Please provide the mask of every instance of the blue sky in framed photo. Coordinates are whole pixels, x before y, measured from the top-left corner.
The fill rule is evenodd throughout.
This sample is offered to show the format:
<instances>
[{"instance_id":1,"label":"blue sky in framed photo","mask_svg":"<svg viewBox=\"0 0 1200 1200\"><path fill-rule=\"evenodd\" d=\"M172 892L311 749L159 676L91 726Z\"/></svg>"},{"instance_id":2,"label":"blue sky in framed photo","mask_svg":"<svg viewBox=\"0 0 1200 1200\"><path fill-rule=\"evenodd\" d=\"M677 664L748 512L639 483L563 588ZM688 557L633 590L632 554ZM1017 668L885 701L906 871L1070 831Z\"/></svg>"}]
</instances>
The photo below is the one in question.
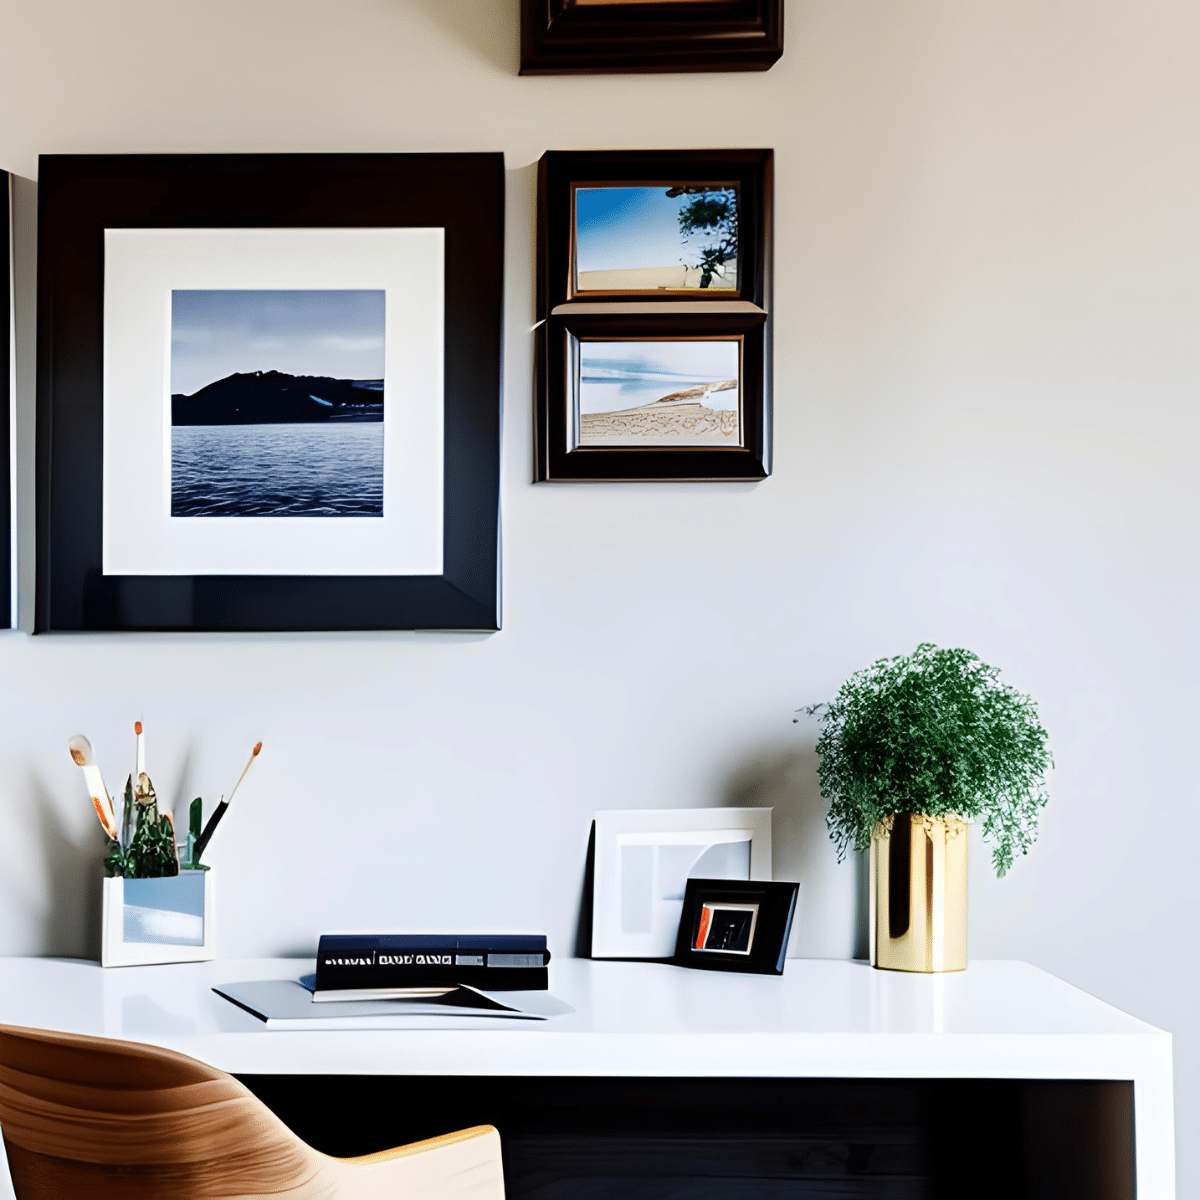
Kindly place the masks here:
<instances>
[{"instance_id":1,"label":"blue sky in framed photo","mask_svg":"<svg viewBox=\"0 0 1200 1200\"><path fill-rule=\"evenodd\" d=\"M740 340L736 338L682 339L669 340L580 341L577 425L579 446L670 446L741 445Z\"/></svg>"},{"instance_id":2,"label":"blue sky in framed photo","mask_svg":"<svg viewBox=\"0 0 1200 1200\"><path fill-rule=\"evenodd\" d=\"M647 186L576 187L575 194L575 249L578 288L696 287L701 248L714 239L698 232L685 241L679 225L680 210L696 195L668 196L669 184ZM736 262L732 262L724 277L711 286L736 287Z\"/></svg>"},{"instance_id":3,"label":"blue sky in framed photo","mask_svg":"<svg viewBox=\"0 0 1200 1200\"><path fill-rule=\"evenodd\" d=\"M623 410L663 402L665 398L687 392L705 393L688 399L701 399L711 409L738 408L738 388L717 389L716 385L739 379L739 343L735 340L680 340L676 341L580 341L580 412L584 414Z\"/></svg>"},{"instance_id":4,"label":"blue sky in framed photo","mask_svg":"<svg viewBox=\"0 0 1200 1200\"><path fill-rule=\"evenodd\" d=\"M171 392L187 395L231 374L273 370L293 375L365 380L384 378L385 298L384 290L319 289L307 290L173 290L171 340Z\"/></svg>"}]
</instances>

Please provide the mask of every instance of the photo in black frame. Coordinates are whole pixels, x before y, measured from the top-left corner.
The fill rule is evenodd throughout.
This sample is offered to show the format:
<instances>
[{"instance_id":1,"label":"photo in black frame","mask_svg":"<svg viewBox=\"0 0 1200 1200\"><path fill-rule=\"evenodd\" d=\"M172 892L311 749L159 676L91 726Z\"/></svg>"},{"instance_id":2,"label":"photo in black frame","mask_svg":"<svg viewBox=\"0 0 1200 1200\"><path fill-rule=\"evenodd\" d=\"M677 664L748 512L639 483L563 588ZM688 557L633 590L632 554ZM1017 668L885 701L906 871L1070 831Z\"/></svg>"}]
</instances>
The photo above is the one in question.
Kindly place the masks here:
<instances>
[{"instance_id":1,"label":"photo in black frame","mask_svg":"<svg viewBox=\"0 0 1200 1200\"><path fill-rule=\"evenodd\" d=\"M538 165L538 315L545 317L567 302L595 303L597 297L578 292L574 284L575 192L577 188L673 186L702 185L733 190L737 193L738 249L738 285L736 298L768 311L771 293L773 153L770 149L725 149L598 151L546 151ZM690 300L698 302L731 301L727 293L691 288L685 294L664 288L655 293L632 287L626 294L629 300L654 303ZM604 300L619 300L619 293L608 292Z\"/></svg>"},{"instance_id":2,"label":"photo in black frame","mask_svg":"<svg viewBox=\"0 0 1200 1200\"><path fill-rule=\"evenodd\" d=\"M54 155L41 158L39 197L38 465L38 552L35 630L171 630L260 631L427 629L496 630L499 626L499 456L504 158L497 154L193 155ZM430 349L440 372L440 486L433 493L440 510L440 570L323 572L303 566L285 573L222 570L106 573L104 448L106 355L113 352L105 325L105 295L115 276L105 250L131 237L216 234L244 237L250 249L274 236L351 237L389 231L441 231L443 303L418 297L443 320L442 345ZM299 399L328 414L342 403L338 395L307 384L330 369L296 370ZM173 415L178 407L164 388L162 402Z\"/></svg>"},{"instance_id":3,"label":"photo in black frame","mask_svg":"<svg viewBox=\"0 0 1200 1200\"><path fill-rule=\"evenodd\" d=\"M521 0L521 75L618 73L745 71L769 69L783 54L783 0L569 0Z\"/></svg>"},{"instance_id":4,"label":"photo in black frame","mask_svg":"<svg viewBox=\"0 0 1200 1200\"><path fill-rule=\"evenodd\" d=\"M539 163L535 458L535 480L548 482L761 480L771 473L771 225L773 153L764 149L735 150L547 152ZM737 362L718 353L721 341L740 344Z\"/></svg>"},{"instance_id":5,"label":"photo in black frame","mask_svg":"<svg viewBox=\"0 0 1200 1200\"><path fill-rule=\"evenodd\" d=\"M13 628L15 615L12 515L13 511L11 457L15 370L15 320L12 176L0 170L0 628Z\"/></svg>"},{"instance_id":6,"label":"photo in black frame","mask_svg":"<svg viewBox=\"0 0 1200 1200\"><path fill-rule=\"evenodd\" d=\"M636 314L620 313L563 312L550 317L543 331L546 374L562 385L548 388L544 403L539 406L539 454L543 456L541 479L575 481L656 480L740 480L764 478L768 473L769 419L763 370L766 314L750 310L723 314L701 311L695 315L666 312ZM644 444L591 445L581 435L580 381L583 373L579 349L593 341L629 343L643 338L652 341L724 339L738 338L741 348L738 392L740 397L739 430L726 444ZM692 389L684 385L675 409L692 410L705 402L686 395Z\"/></svg>"},{"instance_id":7,"label":"photo in black frame","mask_svg":"<svg viewBox=\"0 0 1200 1200\"><path fill-rule=\"evenodd\" d=\"M700 969L776 975L782 974L798 896L798 883L691 879L687 882L674 960L676 965Z\"/></svg>"}]
</instances>

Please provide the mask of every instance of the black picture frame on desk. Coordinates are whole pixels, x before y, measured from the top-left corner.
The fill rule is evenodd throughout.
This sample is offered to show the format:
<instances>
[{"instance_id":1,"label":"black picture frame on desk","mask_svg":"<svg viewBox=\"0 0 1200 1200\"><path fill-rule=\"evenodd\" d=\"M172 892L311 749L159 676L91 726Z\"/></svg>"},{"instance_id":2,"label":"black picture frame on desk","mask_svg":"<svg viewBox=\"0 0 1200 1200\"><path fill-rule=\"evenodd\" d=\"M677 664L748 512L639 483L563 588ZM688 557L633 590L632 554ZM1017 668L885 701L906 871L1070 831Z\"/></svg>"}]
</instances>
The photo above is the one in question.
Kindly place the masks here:
<instances>
[{"instance_id":1,"label":"black picture frame on desk","mask_svg":"<svg viewBox=\"0 0 1200 1200\"><path fill-rule=\"evenodd\" d=\"M541 482L762 480L771 473L771 303L773 151L766 149L547 152L539 163L537 312L538 330L535 423L535 480ZM720 352L722 342L738 343L738 354Z\"/></svg>"},{"instance_id":2,"label":"black picture frame on desk","mask_svg":"<svg viewBox=\"0 0 1200 1200\"><path fill-rule=\"evenodd\" d=\"M463 154L162 155L54 155L41 158L39 197L37 580L35 632L67 630L274 631L428 629L492 631L499 628L499 459L504 173L501 153ZM139 548L107 511L106 464L118 419L136 431L140 419L176 427L174 384L143 400L139 414L105 405L132 405L122 388L106 399L106 371L163 352L172 371L175 351L124 333L127 312L163 309L170 343L174 288L378 288L386 293L388 373L393 372L393 315L398 302L431 315L442 335L425 341L425 443L425 506L419 514L426 552L417 569L377 569L377 559L348 549L350 524L331 522L321 534L341 563L305 558L307 530L260 516L261 537L248 525L215 527L213 561L222 561L222 536L262 553L263 569L192 569L186 556L167 571L120 568ZM429 269L396 286L397 256L359 253L361 282L329 283L340 267L339 238L362 250L364 237L411 235L420 241ZM125 304L117 278L176 262L181 283L169 282L155 304ZM191 238L211 235L235 283L188 283L204 275L206 255L186 250ZM112 250L144 236L176 249L116 263ZM289 283L267 270L248 285L246 261L273 254ZM384 494L378 516L408 516ZM386 442L385 470L396 472L391 448L409 443L407 426L402 443ZM385 398L386 422L410 415ZM162 506L162 488L150 486L145 503ZM175 520L169 469L165 514ZM379 524L361 535L383 547ZM275 545L285 533L291 540L290 560ZM311 265L313 283L295 283ZM300 245L289 260L278 248Z\"/></svg>"},{"instance_id":3,"label":"black picture frame on desk","mask_svg":"<svg viewBox=\"0 0 1200 1200\"><path fill-rule=\"evenodd\" d=\"M521 0L521 75L672 72L752 71L770 69L783 53L783 0Z\"/></svg>"},{"instance_id":4,"label":"black picture frame on desk","mask_svg":"<svg viewBox=\"0 0 1200 1200\"><path fill-rule=\"evenodd\" d=\"M674 959L676 965L708 970L782 975L798 894L797 883L688 879Z\"/></svg>"},{"instance_id":5,"label":"black picture frame on desk","mask_svg":"<svg viewBox=\"0 0 1200 1200\"><path fill-rule=\"evenodd\" d=\"M11 458L15 396L15 301L12 176L0 170L0 629L11 629L15 623L13 507Z\"/></svg>"}]
</instances>

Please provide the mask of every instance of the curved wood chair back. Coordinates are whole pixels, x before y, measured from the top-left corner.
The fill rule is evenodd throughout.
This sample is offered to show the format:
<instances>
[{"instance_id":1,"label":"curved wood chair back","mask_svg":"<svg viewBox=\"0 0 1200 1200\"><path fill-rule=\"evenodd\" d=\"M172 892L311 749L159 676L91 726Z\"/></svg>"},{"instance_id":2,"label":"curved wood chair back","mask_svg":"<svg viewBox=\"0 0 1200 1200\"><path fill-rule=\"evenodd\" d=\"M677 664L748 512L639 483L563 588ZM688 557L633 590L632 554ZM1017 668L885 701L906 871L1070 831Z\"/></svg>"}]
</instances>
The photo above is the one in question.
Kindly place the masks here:
<instances>
[{"instance_id":1,"label":"curved wood chair back","mask_svg":"<svg viewBox=\"0 0 1200 1200\"><path fill-rule=\"evenodd\" d=\"M289 1200L331 1200L335 1197L403 1196L420 1191L424 1200L465 1194L503 1200L498 1134L487 1126L357 1160L337 1160L311 1149L232 1076L176 1052L140 1044L0 1025L0 1125L18 1200L61 1200L75 1196L96 1200L211 1200L219 1198L285 1197Z\"/></svg>"}]
</instances>

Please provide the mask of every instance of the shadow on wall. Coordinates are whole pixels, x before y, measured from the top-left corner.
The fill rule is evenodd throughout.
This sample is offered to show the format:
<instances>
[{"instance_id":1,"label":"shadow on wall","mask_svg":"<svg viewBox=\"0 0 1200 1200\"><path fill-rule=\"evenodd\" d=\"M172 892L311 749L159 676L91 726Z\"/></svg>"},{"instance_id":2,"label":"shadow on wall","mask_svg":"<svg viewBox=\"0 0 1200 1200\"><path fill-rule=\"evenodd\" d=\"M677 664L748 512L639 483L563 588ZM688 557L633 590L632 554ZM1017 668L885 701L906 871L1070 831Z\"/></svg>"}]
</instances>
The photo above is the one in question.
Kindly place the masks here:
<instances>
[{"instance_id":1,"label":"shadow on wall","mask_svg":"<svg viewBox=\"0 0 1200 1200\"><path fill-rule=\"evenodd\" d=\"M517 75L520 64L519 39L519 6L515 0L500 4L493 0L452 0L410 0L410 5L421 12L428 21L439 28L455 42L474 53L477 57L509 75Z\"/></svg>"},{"instance_id":2,"label":"shadow on wall","mask_svg":"<svg viewBox=\"0 0 1200 1200\"><path fill-rule=\"evenodd\" d=\"M591 958L592 948L596 829L594 819L591 825L585 859L577 926L577 933L574 953L577 958Z\"/></svg>"},{"instance_id":3,"label":"shadow on wall","mask_svg":"<svg viewBox=\"0 0 1200 1200\"><path fill-rule=\"evenodd\" d=\"M825 821L827 804L820 794L815 747L817 728L806 729L801 721L800 745L781 754L777 748L752 758L732 778L726 790L726 802L731 806L773 807L773 876L778 879L800 882L796 919L788 948L788 957L867 958L868 875L865 855L853 854L839 864Z\"/></svg>"},{"instance_id":4,"label":"shadow on wall","mask_svg":"<svg viewBox=\"0 0 1200 1200\"><path fill-rule=\"evenodd\" d=\"M855 854L839 864L825 822L827 805L818 788L815 728L805 733L802 745L781 754L777 748L753 757L731 778L724 797L730 807L772 807L773 878L800 882L800 894L787 956L846 959L868 957L868 880L866 855ZM575 949L576 957L591 958L595 847L595 825L593 821L584 859Z\"/></svg>"},{"instance_id":5,"label":"shadow on wall","mask_svg":"<svg viewBox=\"0 0 1200 1200\"><path fill-rule=\"evenodd\" d=\"M52 956L79 957L100 960L103 861L106 839L97 821L80 843L74 840L61 815L52 792L32 771L27 778L29 804L26 809L32 852L41 854L42 866L35 876L50 881L47 902L40 913L30 904L26 915L30 924L38 927L37 945L40 953Z\"/></svg>"}]
</instances>

